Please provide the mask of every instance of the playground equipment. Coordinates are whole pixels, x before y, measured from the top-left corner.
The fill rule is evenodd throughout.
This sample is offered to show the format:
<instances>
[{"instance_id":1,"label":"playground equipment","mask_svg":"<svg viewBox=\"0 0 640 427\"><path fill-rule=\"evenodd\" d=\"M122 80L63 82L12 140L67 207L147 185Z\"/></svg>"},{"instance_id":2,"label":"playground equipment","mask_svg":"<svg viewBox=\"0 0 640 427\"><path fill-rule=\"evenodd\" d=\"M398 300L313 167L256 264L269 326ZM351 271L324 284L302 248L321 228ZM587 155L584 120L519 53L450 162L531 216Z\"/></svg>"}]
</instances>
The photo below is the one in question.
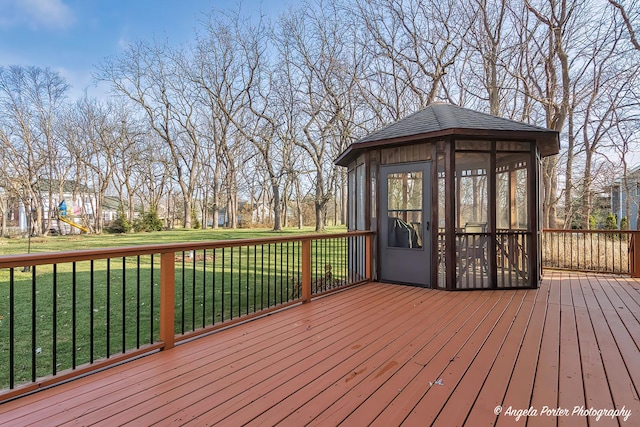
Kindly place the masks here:
<instances>
[{"instance_id":1,"label":"playground equipment","mask_svg":"<svg viewBox=\"0 0 640 427\"><path fill-rule=\"evenodd\" d=\"M82 232L89 233L89 229L66 218L66 214L67 210L65 201L63 200L62 200L58 207L58 218L63 222L82 231Z\"/></svg>"}]
</instances>

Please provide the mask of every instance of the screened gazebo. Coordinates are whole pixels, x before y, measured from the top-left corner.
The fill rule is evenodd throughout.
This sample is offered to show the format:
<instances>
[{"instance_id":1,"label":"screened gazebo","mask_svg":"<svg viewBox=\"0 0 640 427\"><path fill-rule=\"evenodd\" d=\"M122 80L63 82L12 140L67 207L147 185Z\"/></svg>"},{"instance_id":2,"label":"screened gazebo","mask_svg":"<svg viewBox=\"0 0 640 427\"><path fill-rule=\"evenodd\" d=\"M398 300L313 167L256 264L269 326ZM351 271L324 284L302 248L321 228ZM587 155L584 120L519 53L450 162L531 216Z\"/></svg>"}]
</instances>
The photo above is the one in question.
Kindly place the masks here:
<instances>
[{"instance_id":1,"label":"screened gazebo","mask_svg":"<svg viewBox=\"0 0 640 427\"><path fill-rule=\"evenodd\" d=\"M453 290L480 289L535 288L540 278L540 213L541 204L540 165L542 157L557 154L559 150L559 135L556 131L482 113L448 104L432 104L426 108L365 137L348 147L334 163L348 168L348 226L350 230L376 230L377 234L373 263L375 276L381 281Z\"/></svg>"}]
</instances>

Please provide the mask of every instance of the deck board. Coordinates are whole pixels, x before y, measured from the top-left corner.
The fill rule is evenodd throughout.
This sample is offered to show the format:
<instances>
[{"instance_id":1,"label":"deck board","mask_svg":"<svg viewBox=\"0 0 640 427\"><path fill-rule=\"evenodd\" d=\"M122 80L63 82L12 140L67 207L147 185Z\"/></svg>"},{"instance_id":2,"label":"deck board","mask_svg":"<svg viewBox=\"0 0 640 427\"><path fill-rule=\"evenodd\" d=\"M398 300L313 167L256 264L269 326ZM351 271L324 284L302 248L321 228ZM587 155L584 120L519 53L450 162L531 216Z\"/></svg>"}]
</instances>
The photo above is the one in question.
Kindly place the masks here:
<instances>
[{"instance_id":1,"label":"deck board","mask_svg":"<svg viewBox=\"0 0 640 427\"><path fill-rule=\"evenodd\" d=\"M514 294L513 298L494 326L486 340L482 345L462 378L456 385L455 389L437 416L436 422L447 423L454 425L463 425L470 411L469 403L476 400L499 353L506 341L509 331L523 306L522 295ZM417 417L430 417L423 410ZM411 424L411 417L406 421ZM422 407L429 408L426 404Z\"/></svg>"},{"instance_id":2,"label":"deck board","mask_svg":"<svg viewBox=\"0 0 640 427\"><path fill-rule=\"evenodd\" d=\"M450 310L446 316L439 317L432 325L419 343L416 343L408 349L410 356L402 361L393 372L389 371L383 373L378 379L385 379L381 385L375 384L376 388L373 393L365 393L369 383L362 383L362 387L355 392L364 396L363 403L356 408L348 408L351 412L344 420L344 425L368 425L395 399L398 394L414 376L418 366L414 366L417 357L424 358L428 351L434 352L443 346L446 341L460 326L459 322L467 313L474 312L480 307L487 302L487 295L480 293L472 293L466 298L455 297L465 303L459 309L455 310L460 304L454 305L454 310ZM334 424L339 421L337 410L332 407L326 409L322 415L314 420L313 424L321 425L325 422ZM344 412L347 405L343 404L340 409Z\"/></svg>"},{"instance_id":3,"label":"deck board","mask_svg":"<svg viewBox=\"0 0 640 427\"><path fill-rule=\"evenodd\" d=\"M526 425L503 412L512 409L572 408L625 409L633 411L628 425L640 423L640 344L640 282L629 278L548 271L538 290L449 292L377 283L366 284L247 322L161 352L0 405L0 425L290 425L436 425L441 426ZM539 416L526 419L527 425L594 425L596 418ZM623 425L622 419L601 418L597 425ZM500 404L503 414L493 413Z\"/></svg>"},{"instance_id":4,"label":"deck board","mask_svg":"<svg viewBox=\"0 0 640 427\"><path fill-rule=\"evenodd\" d=\"M380 352L360 365L353 365L349 370L352 374L331 383L310 400L305 402L302 396L317 385L312 382L294 392L285 399L262 414L252 422L256 425L271 425L284 419L283 414L291 414L286 422L301 423L313 419L313 423L322 423L335 424L346 418L353 409L349 403L363 395L367 395L368 389L382 386L401 366L402 361L408 361L415 352L418 339L424 340L436 335L438 327L443 327L454 318L459 311L469 306L468 301L474 300L473 295L463 298L457 298L447 295L430 313L436 320L431 331L425 331L422 324L424 319L415 316L411 325L407 325L408 332L398 337L386 351ZM380 402L374 399L374 405L379 406ZM333 402L328 408L327 402Z\"/></svg>"},{"instance_id":5,"label":"deck board","mask_svg":"<svg viewBox=\"0 0 640 427\"><path fill-rule=\"evenodd\" d=\"M577 330L575 309L573 305L572 288L571 286L564 287L569 290L567 298L561 301L562 306L560 313L560 331L558 381L558 408L571 408L577 405L582 407L585 403L584 398L583 371L580 356L580 351ZM567 417L563 416L558 418L558 425L563 426L567 425L574 426L587 426L587 419L580 417Z\"/></svg>"}]
</instances>

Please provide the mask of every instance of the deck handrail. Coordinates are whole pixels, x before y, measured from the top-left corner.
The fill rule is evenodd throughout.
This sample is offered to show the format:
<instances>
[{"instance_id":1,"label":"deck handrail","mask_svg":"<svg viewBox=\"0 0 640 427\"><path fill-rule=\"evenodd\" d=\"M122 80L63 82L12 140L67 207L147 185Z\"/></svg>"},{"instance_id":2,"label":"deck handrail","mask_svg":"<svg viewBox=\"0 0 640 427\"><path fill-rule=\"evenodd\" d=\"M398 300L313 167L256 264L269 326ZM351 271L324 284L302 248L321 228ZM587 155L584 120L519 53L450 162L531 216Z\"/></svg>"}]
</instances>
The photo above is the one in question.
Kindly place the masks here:
<instances>
[{"instance_id":1,"label":"deck handrail","mask_svg":"<svg viewBox=\"0 0 640 427\"><path fill-rule=\"evenodd\" d=\"M155 351L169 350L178 343L295 304L308 302L313 297L370 280L373 231L353 231L341 233L321 233L274 237L147 245L0 256L0 313L7 327L0 331L0 368L8 378L0 378L0 402ZM106 354L94 350L94 340L106 339ZM76 329L81 322L90 322L88 338ZM17 312L16 304L25 297L28 314ZM149 324L150 330L140 331L142 316ZM100 286L106 287L106 295L97 303ZM78 355L82 347L90 347L90 356ZM43 311L50 322L40 323ZM45 338L36 335L45 329ZM40 366L46 362L48 373ZM57 342L58 333L64 341ZM96 338L94 328L102 338ZM72 354L57 354L61 350ZM100 329L106 324L106 332ZM49 297L51 306L46 306Z\"/></svg>"},{"instance_id":2,"label":"deck handrail","mask_svg":"<svg viewBox=\"0 0 640 427\"><path fill-rule=\"evenodd\" d=\"M206 249L223 248L274 243L291 242L301 242L307 240L323 240L342 237L371 236L376 233L372 231L350 231L342 233L314 233L291 236L280 236L244 239L213 240L209 241L128 246L94 249L86 249L82 250L5 255L0 256L0 269L57 263L104 259L117 257L188 251Z\"/></svg>"},{"instance_id":3,"label":"deck handrail","mask_svg":"<svg viewBox=\"0 0 640 427\"><path fill-rule=\"evenodd\" d=\"M640 247L640 231L634 230L592 230L570 229L544 229L542 233L543 242L542 244L543 256L542 260L543 268L621 274L627 274L635 278L640 278L640 250L634 250Z\"/></svg>"}]
</instances>

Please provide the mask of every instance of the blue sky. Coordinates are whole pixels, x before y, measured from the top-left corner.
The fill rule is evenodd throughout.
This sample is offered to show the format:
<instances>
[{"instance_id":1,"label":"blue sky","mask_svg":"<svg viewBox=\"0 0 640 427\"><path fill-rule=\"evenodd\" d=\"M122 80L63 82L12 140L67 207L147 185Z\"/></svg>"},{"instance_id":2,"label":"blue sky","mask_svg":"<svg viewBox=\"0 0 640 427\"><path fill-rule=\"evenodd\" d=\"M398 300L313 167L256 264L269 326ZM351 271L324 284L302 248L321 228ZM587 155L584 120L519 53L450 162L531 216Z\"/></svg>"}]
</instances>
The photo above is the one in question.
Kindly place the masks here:
<instances>
[{"instance_id":1,"label":"blue sky","mask_svg":"<svg viewBox=\"0 0 640 427\"><path fill-rule=\"evenodd\" d=\"M33 65L52 68L60 73L73 87L69 94L71 98L80 97L86 87L89 95L99 96L104 92L93 86L92 73L95 65L108 56L117 54L130 42L142 39L165 38L176 44L192 40L204 13L214 8L222 10L236 9L239 2L232 0L0 0L0 65ZM269 9L268 1L242 0L242 10L249 12Z\"/></svg>"}]
</instances>

